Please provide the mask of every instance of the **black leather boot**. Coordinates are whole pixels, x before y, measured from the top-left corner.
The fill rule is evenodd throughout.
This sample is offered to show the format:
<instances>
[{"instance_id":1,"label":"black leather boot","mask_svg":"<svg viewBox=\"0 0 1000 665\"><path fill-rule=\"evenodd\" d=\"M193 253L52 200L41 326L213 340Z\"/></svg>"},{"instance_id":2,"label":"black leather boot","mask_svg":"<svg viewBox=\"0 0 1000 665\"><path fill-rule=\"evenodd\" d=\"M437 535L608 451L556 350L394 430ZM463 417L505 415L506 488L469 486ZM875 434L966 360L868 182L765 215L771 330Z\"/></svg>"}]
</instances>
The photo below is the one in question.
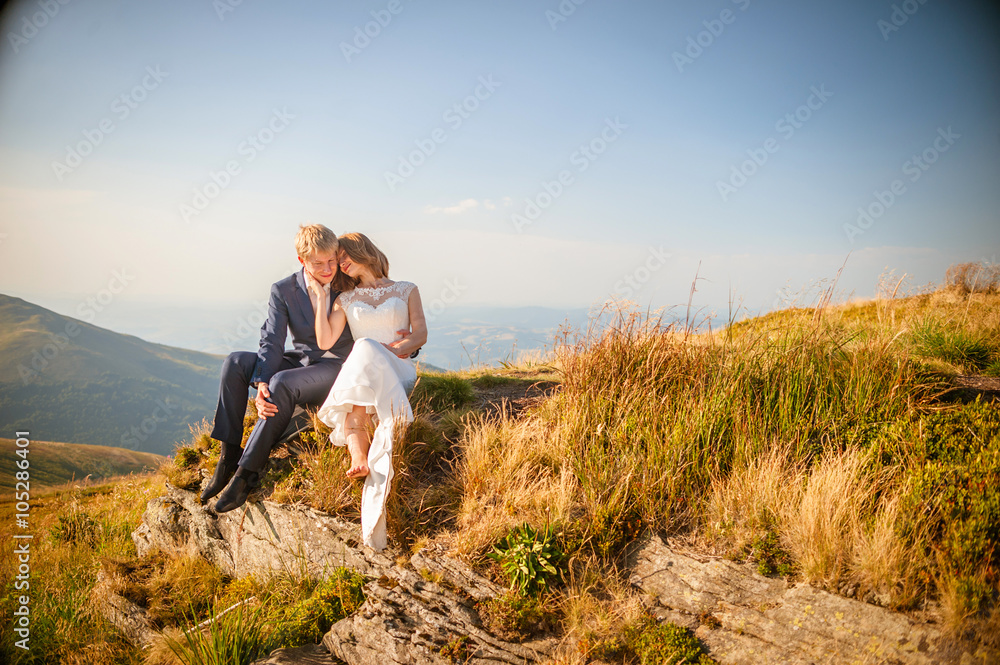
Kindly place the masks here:
<instances>
[{"instance_id":1,"label":"black leather boot","mask_svg":"<svg viewBox=\"0 0 1000 665\"><path fill-rule=\"evenodd\" d=\"M203 504L221 492L229 482L238 468L239 460L242 454L242 449L238 448L232 449L224 446L218 462L213 476L201 495L201 501Z\"/></svg>"},{"instance_id":2,"label":"black leather boot","mask_svg":"<svg viewBox=\"0 0 1000 665\"><path fill-rule=\"evenodd\" d=\"M215 513L222 513L230 511L243 505L246 501L251 490L258 486L258 472L252 472L240 467L216 503L214 509Z\"/></svg>"}]
</instances>

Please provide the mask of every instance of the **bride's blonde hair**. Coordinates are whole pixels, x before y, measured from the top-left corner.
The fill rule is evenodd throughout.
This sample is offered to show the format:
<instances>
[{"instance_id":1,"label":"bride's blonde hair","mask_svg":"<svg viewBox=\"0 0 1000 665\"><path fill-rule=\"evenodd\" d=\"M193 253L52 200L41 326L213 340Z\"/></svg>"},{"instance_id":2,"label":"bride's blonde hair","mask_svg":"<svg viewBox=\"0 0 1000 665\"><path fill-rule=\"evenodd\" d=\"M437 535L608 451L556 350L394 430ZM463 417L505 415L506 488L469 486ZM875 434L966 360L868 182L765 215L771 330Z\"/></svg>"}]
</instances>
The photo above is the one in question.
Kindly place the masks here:
<instances>
[{"instance_id":1,"label":"bride's blonde hair","mask_svg":"<svg viewBox=\"0 0 1000 665\"><path fill-rule=\"evenodd\" d=\"M368 237L360 233L348 233L340 236L339 241L339 248L345 252L351 260L367 267L373 274L376 279L387 278L389 270L389 262L384 253L376 247Z\"/></svg>"}]
</instances>

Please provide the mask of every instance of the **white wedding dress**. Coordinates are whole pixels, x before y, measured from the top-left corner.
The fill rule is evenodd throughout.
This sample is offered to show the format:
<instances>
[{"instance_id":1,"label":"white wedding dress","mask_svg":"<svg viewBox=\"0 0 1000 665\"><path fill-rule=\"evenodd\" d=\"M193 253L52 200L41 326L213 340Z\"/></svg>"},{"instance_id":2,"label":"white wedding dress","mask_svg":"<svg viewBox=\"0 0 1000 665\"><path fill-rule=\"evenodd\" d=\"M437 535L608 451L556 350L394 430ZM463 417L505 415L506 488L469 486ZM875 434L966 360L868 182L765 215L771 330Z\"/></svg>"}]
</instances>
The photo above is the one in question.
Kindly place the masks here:
<instances>
[{"instance_id":1,"label":"white wedding dress","mask_svg":"<svg viewBox=\"0 0 1000 665\"><path fill-rule=\"evenodd\" d=\"M386 286L357 288L340 294L340 305L346 314L354 345L319 412L319 418L333 429L329 440L339 446L348 445L344 423L355 404L365 406L376 426L368 456L368 472L361 494L361 532L365 544L377 550L386 549L385 502L392 479L392 430L401 424L413 422L413 410L407 397L417 380L417 370L412 360L398 357L381 344L394 342L400 338L396 330L410 330L409 297L414 285L410 282L394 282Z\"/></svg>"},{"instance_id":2,"label":"white wedding dress","mask_svg":"<svg viewBox=\"0 0 1000 665\"><path fill-rule=\"evenodd\" d=\"M346 446L345 419L355 405L364 405L376 425L368 456L369 473L364 481L361 509L361 525L364 544L381 551L386 545L385 503L393 476L392 453L394 428L414 420L408 396L416 381L416 369L412 360L399 358L382 345L400 339L399 330L409 330L408 298L415 285L409 282L398 281L382 287L359 287L338 296L355 343L318 415L321 420L332 428L329 440L336 445Z\"/></svg>"}]
</instances>

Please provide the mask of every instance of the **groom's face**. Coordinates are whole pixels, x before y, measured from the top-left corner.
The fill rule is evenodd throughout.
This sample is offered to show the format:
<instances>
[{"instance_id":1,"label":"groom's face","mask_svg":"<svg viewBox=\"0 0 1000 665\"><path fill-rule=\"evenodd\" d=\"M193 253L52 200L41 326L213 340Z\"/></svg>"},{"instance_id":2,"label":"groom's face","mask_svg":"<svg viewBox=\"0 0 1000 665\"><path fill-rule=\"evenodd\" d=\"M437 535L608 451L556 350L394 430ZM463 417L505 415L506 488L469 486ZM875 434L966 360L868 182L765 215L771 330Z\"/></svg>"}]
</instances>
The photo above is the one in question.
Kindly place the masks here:
<instances>
[{"instance_id":1,"label":"groom's face","mask_svg":"<svg viewBox=\"0 0 1000 665\"><path fill-rule=\"evenodd\" d=\"M338 269L337 254L336 250L331 252L318 252L305 258L298 257L306 272L318 282L324 285L331 282Z\"/></svg>"}]
</instances>

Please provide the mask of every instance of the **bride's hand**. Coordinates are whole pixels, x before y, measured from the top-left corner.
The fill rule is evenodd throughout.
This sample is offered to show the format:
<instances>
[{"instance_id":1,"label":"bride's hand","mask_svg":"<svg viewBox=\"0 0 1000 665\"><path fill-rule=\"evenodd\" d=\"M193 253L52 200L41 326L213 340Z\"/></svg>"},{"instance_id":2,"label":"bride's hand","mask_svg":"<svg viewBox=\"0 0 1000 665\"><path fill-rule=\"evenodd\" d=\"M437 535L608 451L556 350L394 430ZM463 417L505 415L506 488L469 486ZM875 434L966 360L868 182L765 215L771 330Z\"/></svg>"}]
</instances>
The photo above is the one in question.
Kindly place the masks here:
<instances>
[{"instance_id":1,"label":"bride's hand","mask_svg":"<svg viewBox=\"0 0 1000 665\"><path fill-rule=\"evenodd\" d=\"M399 341L391 343L383 343L383 346L387 348L393 354L402 359L409 358L409 353L399 353L397 346L403 341L399 339Z\"/></svg>"},{"instance_id":2,"label":"bride's hand","mask_svg":"<svg viewBox=\"0 0 1000 665\"><path fill-rule=\"evenodd\" d=\"M410 357L410 352L399 352L398 347L404 343L407 337L411 334L409 330L398 330L396 333L402 337L400 339L388 344L384 343L383 344L388 350L402 359L406 359Z\"/></svg>"}]
</instances>

